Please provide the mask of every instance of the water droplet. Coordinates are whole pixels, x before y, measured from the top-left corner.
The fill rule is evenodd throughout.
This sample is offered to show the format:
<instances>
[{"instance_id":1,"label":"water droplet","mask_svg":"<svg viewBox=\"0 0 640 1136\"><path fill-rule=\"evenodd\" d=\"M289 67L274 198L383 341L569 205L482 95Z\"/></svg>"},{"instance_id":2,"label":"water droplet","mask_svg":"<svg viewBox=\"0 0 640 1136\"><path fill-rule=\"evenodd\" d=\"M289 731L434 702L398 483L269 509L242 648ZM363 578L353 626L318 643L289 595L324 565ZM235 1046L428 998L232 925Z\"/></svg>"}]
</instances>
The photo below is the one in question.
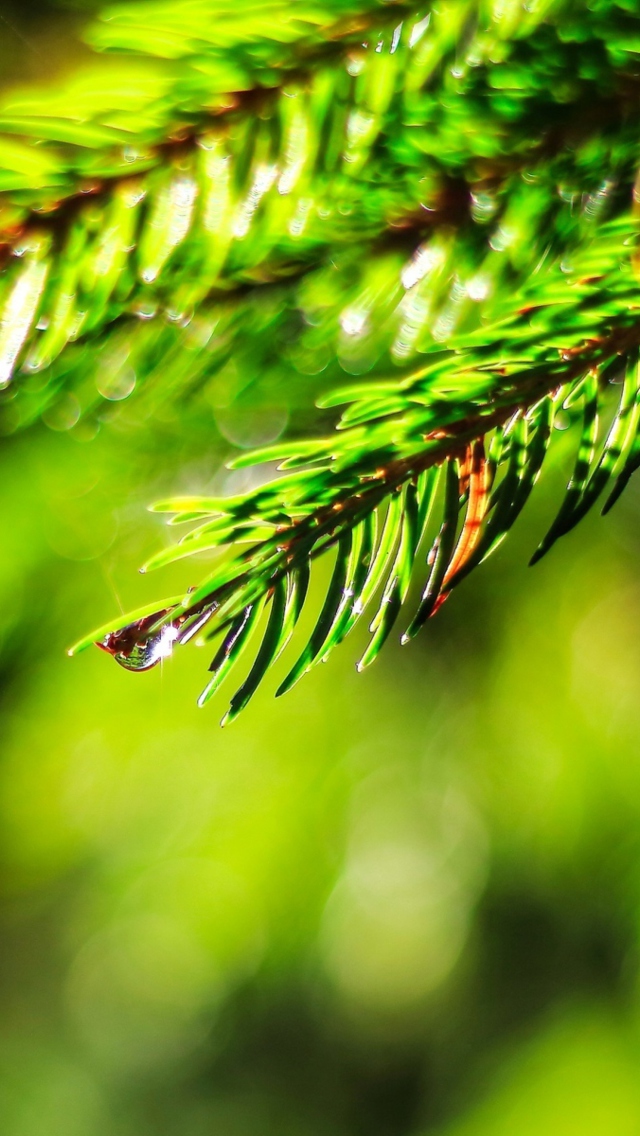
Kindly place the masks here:
<instances>
[{"instance_id":1,"label":"water droplet","mask_svg":"<svg viewBox=\"0 0 640 1136\"><path fill-rule=\"evenodd\" d=\"M173 646L179 635L180 620L166 624L156 631L151 630L167 614L169 609L161 610L109 634L96 645L112 656L119 665L129 671L145 671L151 669L159 662L172 654Z\"/></svg>"}]
</instances>

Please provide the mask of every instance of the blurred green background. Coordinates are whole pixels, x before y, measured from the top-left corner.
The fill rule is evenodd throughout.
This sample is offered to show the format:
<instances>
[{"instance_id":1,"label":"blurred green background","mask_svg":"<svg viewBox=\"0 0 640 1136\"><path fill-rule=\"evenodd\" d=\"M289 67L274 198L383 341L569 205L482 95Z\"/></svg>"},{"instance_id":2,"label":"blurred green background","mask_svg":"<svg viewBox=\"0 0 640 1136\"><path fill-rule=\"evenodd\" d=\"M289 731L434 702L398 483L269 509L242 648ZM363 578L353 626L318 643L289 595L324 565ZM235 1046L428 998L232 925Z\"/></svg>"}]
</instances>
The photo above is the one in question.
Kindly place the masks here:
<instances>
[{"instance_id":1,"label":"blurred green background","mask_svg":"<svg viewBox=\"0 0 640 1136\"><path fill-rule=\"evenodd\" d=\"M197 567L180 565L151 580L135 570L169 535L144 505L169 491L218 486L221 451L203 414L201 432L113 425L90 441L43 426L3 442L0 458L4 548L0 563L2 692L0 746L0 1127L5 1136L333 1134L637 1133L640 1122L638 944L640 929L640 689L638 486L604 519L593 517L532 572L525 563L553 510L571 449L559 440L554 462L511 541L448 604L412 648L387 647L373 671L355 674L358 643L349 642L282 700L273 700L278 670L237 723L221 732L224 692L203 712L194 706L209 661L194 647L143 676L127 674L96 650L69 661L64 650L73 639L118 611L189 583Z\"/></svg>"},{"instance_id":2,"label":"blurred green background","mask_svg":"<svg viewBox=\"0 0 640 1136\"><path fill-rule=\"evenodd\" d=\"M95 650L70 661L64 651L75 639L118 612L185 586L198 567L179 565L150 580L136 570L169 536L145 505L169 493L239 488L221 469L226 454L216 407L202 403L195 414L137 418L133 409L99 430L67 430L62 419L1 441L0 474L3 546L0 564L0 1124L2 1136L597 1136L640 1132L640 484L632 487L606 519L591 517L532 572L525 565L554 510L571 461L571 430L559 440L539 488L510 541L455 596L411 648L387 647L371 672L354 672L364 628L282 700L272 699L287 659L236 724L220 731L226 691L202 712L195 705L209 659L189 648L148 674L128 675ZM33 53L55 43L60 67L75 58L72 31L81 6L2 5L0 36L6 79L37 76ZM331 569L318 566L317 595Z\"/></svg>"}]
</instances>

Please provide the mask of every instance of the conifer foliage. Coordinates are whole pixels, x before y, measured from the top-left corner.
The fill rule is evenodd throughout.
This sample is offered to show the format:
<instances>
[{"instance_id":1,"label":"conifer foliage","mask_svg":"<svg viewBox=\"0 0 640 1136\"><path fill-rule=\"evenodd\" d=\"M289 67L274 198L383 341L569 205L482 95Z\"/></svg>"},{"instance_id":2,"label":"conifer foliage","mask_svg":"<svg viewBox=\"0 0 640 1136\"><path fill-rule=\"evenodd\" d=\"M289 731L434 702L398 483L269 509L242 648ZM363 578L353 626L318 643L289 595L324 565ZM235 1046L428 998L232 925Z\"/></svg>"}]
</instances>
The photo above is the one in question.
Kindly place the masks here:
<instances>
[{"instance_id":1,"label":"conifer foliage","mask_svg":"<svg viewBox=\"0 0 640 1136\"><path fill-rule=\"evenodd\" d=\"M559 414L581 422L573 473L535 562L600 499L610 509L640 462L637 121L640 104L640 6L633 0L442 0L434 5L357 0L137 1L107 10L87 33L96 63L57 90L14 93L0 100L0 214L4 253L0 300L0 421L8 433L65 404L74 420L95 414L101 402L130 394L96 382L87 361L106 344L133 361L140 380L132 398L186 400L217 376L231 357L246 362L248 311L253 365L272 356L291 379L324 369L335 380L320 401L335 425L328 436L286 440L234 459L268 471L240 496L175 498L154 506L187 530L175 546L156 555L147 569L225 545L229 551L202 583L97 630L73 650L95 642L129 670L146 670L188 640L220 637L201 702L209 700L249 646L253 659L224 719L238 715L290 640L303 610L314 559L331 550L333 568L309 641L299 643L277 694L286 692L366 617L372 634L358 667L368 666L394 630L405 643L434 615L453 589L500 544L524 508L541 471ZM405 604L414 576L422 587L417 607ZM191 336L204 348L185 357L180 344Z\"/></svg>"}]
</instances>

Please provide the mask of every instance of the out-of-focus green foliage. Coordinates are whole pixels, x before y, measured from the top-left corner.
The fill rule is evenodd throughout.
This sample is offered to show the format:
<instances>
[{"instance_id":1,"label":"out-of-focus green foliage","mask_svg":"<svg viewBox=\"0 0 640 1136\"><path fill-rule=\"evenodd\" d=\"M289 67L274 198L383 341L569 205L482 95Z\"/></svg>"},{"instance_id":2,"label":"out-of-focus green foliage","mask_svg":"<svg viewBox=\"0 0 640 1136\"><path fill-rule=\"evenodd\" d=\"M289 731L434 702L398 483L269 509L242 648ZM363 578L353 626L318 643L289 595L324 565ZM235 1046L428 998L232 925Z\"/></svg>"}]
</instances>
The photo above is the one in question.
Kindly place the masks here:
<instances>
[{"instance_id":1,"label":"out-of-focus green foliage","mask_svg":"<svg viewBox=\"0 0 640 1136\"><path fill-rule=\"evenodd\" d=\"M98 324L33 374L20 369L50 329L31 327L15 353L16 372L5 393L0 471L3 547L0 565L0 1126L2 1136L446 1136L634 1136L640 1127L640 858L638 494L634 483L604 521L590 516L531 574L523 565L565 500L554 536L578 518L636 455L635 279L632 263L633 114L605 129L593 111L598 83L574 99L579 68L562 64L568 102L541 80L537 103L591 119L561 154L544 151L524 175L516 168L469 173L471 211L352 242L335 217L330 244L287 278L281 259L265 285L245 273L252 238L272 251L266 211L278 200L273 185L253 214L250 235L230 242L215 290L187 320L167 319L162 277L185 284L178 264L197 265L200 196L183 242L172 251L154 283L140 280L136 250L125 250L127 296L76 288L113 326ZM337 458L311 466L315 490L332 504L332 478L347 478L358 437L407 455L441 453L442 438L422 439L433 414L463 422L477 396L506 411L512 394L548 380L552 395L487 430L483 466L477 433L441 472L434 510L449 508L434 561L444 585L461 495L468 536L481 501L494 501L478 542L445 591L499 539L522 507L544 457L545 475L508 543L407 650L390 643L375 669L355 675L351 648L338 650L281 704L270 698L298 656L278 659L233 729L220 731L190 703L201 652L179 652L136 681L92 651L71 666L63 648L117 609L145 609L150 597L136 566L158 556L158 517L143 510L146 501L198 500L200 524L224 498L223 527L258 500L276 507L259 468L227 459L306 428L300 458L327 454L309 415L311 399L350 384L344 427L331 441ZM620 84L607 107L632 108L635 5L581 5L478 6L493 35L489 55L540 51L554 75L554 47L573 61L600 39ZM87 272L120 189L117 178L103 199L86 199L97 226L81 242L85 199L28 223L52 241L7 258L6 277L26 306L46 265L41 303L49 305L76 252ZM404 538L386 609L422 601L407 571L435 476L427 466L389 505ZM447 67L435 68L432 107L482 112L462 78L455 3L435 13L452 28ZM349 536L345 527L337 553L317 562L296 633L300 650L321 640L314 627ZM195 570L166 551L163 594L181 597ZM83 147L43 136L31 153L64 163ZM348 572L361 573L371 520L354 529ZM145 184L150 217L162 195L164 150ZM474 146L451 119L445 153ZM157 305L134 316L126 305L147 288ZM282 501L305 485L294 469L279 489ZM361 624L352 628L356 656L372 651ZM477 367L482 341L504 373ZM276 584L269 619L287 606L282 584ZM609 19L620 28L618 43L599 32ZM339 638L359 613L340 610ZM24 11L7 15L30 40ZM143 65L131 60L131 88Z\"/></svg>"}]
</instances>

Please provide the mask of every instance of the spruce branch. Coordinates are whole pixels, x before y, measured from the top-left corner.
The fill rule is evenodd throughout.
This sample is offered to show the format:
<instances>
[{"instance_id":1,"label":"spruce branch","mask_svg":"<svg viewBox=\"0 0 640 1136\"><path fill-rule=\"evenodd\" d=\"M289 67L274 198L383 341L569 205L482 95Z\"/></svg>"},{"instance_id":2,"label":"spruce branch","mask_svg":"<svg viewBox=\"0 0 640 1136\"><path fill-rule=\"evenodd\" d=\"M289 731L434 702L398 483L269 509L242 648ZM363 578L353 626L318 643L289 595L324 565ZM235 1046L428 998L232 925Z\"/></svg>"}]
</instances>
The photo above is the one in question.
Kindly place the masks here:
<instances>
[{"instance_id":1,"label":"spruce branch","mask_svg":"<svg viewBox=\"0 0 640 1136\"><path fill-rule=\"evenodd\" d=\"M421 600L400 640L408 643L462 580L500 544L520 514L541 471L558 409L582 407L583 423L574 472L556 518L532 559L532 564L585 515L613 477L614 485L604 509L609 508L640 461L638 441L640 311L632 257L620 267L619 247L635 248L638 225L632 213L600 225L592 240L576 248L571 267L563 260L523 285L516 308L480 332L452 337L446 351L433 351L434 360L404 382L338 392L329 402L348 402L339 429L332 438L279 445L241 458L234 465L277 460L284 475L238 498L172 500L156 506L194 525L176 546L153 557L149 569L210 549L247 543L249 549L221 562L211 576L179 600L135 616L100 636L98 644L127 669L147 669L183 641L224 634L210 667L212 676L199 701L204 705L235 665L257 631L264 606L270 613L253 669L233 699L225 721L238 714L289 639L304 603L312 560L335 547L334 570L313 633L276 693L283 694L346 637L377 595L378 606L369 625L372 636L358 669L373 662L404 608L420 548L430 544ZM603 440L598 436L598 412L622 366L625 377L613 422ZM438 532L427 536L434 503L441 513ZM518 344L518 358L505 358L505 345ZM591 274L596 260L601 274Z\"/></svg>"}]
</instances>

